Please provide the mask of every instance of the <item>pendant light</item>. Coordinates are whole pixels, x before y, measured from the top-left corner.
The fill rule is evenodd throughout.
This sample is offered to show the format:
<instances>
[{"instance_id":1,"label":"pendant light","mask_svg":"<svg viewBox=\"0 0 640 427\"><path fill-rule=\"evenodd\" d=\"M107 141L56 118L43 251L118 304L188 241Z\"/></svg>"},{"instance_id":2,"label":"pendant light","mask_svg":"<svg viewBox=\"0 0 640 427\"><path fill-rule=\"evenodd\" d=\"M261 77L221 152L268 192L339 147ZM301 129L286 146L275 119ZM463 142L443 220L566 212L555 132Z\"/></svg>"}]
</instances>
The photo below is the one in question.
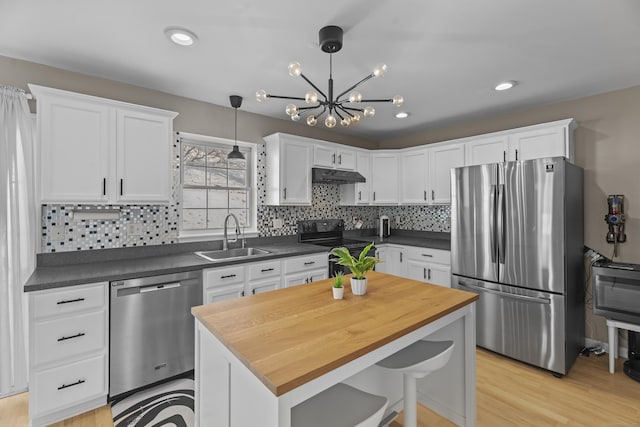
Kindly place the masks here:
<instances>
[{"instance_id":1,"label":"pendant light","mask_svg":"<svg viewBox=\"0 0 640 427\"><path fill-rule=\"evenodd\" d=\"M245 159L245 157L239 150L237 143L237 109L241 106L243 98L237 95L230 95L230 101L231 105L235 110L235 140L234 138L235 143L233 146L232 151L228 154L227 159Z\"/></svg>"}]
</instances>

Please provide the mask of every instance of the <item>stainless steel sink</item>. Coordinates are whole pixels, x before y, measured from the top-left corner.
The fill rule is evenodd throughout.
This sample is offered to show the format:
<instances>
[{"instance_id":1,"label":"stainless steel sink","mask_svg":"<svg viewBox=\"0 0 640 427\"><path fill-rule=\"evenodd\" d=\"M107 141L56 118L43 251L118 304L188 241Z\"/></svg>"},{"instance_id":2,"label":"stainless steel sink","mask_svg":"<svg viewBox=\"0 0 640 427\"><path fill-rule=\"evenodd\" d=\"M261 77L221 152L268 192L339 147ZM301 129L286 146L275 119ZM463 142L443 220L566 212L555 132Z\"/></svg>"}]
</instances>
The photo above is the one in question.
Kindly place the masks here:
<instances>
[{"instance_id":1,"label":"stainless steel sink","mask_svg":"<svg viewBox=\"0 0 640 427\"><path fill-rule=\"evenodd\" d=\"M247 248L238 248L225 250L205 251L195 252L195 254L209 261L218 261L241 258L248 258L254 256L268 254L271 252L269 251L258 248L252 247Z\"/></svg>"}]
</instances>

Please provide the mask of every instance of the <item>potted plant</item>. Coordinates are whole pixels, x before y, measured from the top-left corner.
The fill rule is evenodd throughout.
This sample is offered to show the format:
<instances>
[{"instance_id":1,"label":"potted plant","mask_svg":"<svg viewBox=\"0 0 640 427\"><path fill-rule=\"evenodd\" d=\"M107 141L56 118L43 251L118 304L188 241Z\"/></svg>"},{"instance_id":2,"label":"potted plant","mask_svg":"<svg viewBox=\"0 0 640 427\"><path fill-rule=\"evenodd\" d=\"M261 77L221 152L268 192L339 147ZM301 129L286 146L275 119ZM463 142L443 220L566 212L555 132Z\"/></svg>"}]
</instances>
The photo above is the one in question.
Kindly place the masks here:
<instances>
[{"instance_id":1,"label":"potted plant","mask_svg":"<svg viewBox=\"0 0 640 427\"><path fill-rule=\"evenodd\" d=\"M365 247L357 258L351 255L347 249L343 247L335 248L331 250L331 254L337 257L337 263L350 269L352 273L352 277L350 278L352 293L355 295L362 295L366 294L367 283L366 278L366 274L374 268L377 263L383 260L367 255L373 246L373 242Z\"/></svg>"},{"instance_id":2,"label":"potted plant","mask_svg":"<svg viewBox=\"0 0 640 427\"><path fill-rule=\"evenodd\" d=\"M334 299L343 299L344 291L343 283L344 279L344 275L342 272L338 272L335 274L332 291L333 289L333 295Z\"/></svg>"}]
</instances>

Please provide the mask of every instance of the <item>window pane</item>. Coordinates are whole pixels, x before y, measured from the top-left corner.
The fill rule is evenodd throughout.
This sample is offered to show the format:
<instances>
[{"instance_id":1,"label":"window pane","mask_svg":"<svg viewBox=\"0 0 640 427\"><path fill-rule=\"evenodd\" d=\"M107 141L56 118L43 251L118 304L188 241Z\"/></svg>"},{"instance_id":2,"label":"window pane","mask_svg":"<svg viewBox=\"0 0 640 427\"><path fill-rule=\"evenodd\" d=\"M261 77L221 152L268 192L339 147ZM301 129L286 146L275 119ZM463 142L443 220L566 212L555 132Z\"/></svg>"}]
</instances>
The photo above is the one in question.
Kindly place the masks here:
<instances>
[{"instance_id":1,"label":"window pane","mask_svg":"<svg viewBox=\"0 0 640 427\"><path fill-rule=\"evenodd\" d=\"M208 225L207 223L208 228L218 228L222 229L224 226L224 219L228 213L228 209L207 209L208 219ZM232 228L235 224L231 218L230 223Z\"/></svg>"},{"instance_id":2,"label":"window pane","mask_svg":"<svg viewBox=\"0 0 640 427\"><path fill-rule=\"evenodd\" d=\"M227 168L227 155L230 150L226 150L218 147L208 147L208 150L206 159L208 167Z\"/></svg>"},{"instance_id":3,"label":"window pane","mask_svg":"<svg viewBox=\"0 0 640 427\"><path fill-rule=\"evenodd\" d=\"M229 169L229 182L228 187L246 187L246 170L233 170Z\"/></svg>"},{"instance_id":4,"label":"window pane","mask_svg":"<svg viewBox=\"0 0 640 427\"><path fill-rule=\"evenodd\" d=\"M241 227L243 226L247 226L247 211L244 209L232 209L228 212L235 214L238 219L239 222Z\"/></svg>"},{"instance_id":5,"label":"window pane","mask_svg":"<svg viewBox=\"0 0 640 427\"><path fill-rule=\"evenodd\" d=\"M207 185L212 186L216 186L227 187L227 169L211 168L207 168Z\"/></svg>"},{"instance_id":6,"label":"window pane","mask_svg":"<svg viewBox=\"0 0 640 427\"><path fill-rule=\"evenodd\" d=\"M234 190L229 192L229 208L247 208L247 191L238 191Z\"/></svg>"},{"instance_id":7,"label":"window pane","mask_svg":"<svg viewBox=\"0 0 640 427\"><path fill-rule=\"evenodd\" d=\"M207 189L183 189L183 206L185 209L194 208L207 208L207 198L206 200L207 193Z\"/></svg>"},{"instance_id":8,"label":"window pane","mask_svg":"<svg viewBox=\"0 0 640 427\"><path fill-rule=\"evenodd\" d=\"M204 186L206 184L205 177L205 169L202 167L185 166L184 169L183 185L200 185Z\"/></svg>"},{"instance_id":9,"label":"window pane","mask_svg":"<svg viewBox=\"0 0 640 427\"><path fill-rule=\"evenodd\" d=\"M183 163L187 164L204 165L205 161L206 153L206 147L195 146L187 144L183 144L183 152L182 156Z\"/></svg>"},{"instance_id":10,"label":"window pane","mask_svg":"<svg viewBox=\"0 0 640 427\"><path fill-rule=\"evenodd\" d=\"M239 169L243 170L246 169L246 158L248 154L245 151L243 154L245 155L245 159L228 159L228 165L229 169ZM243 151L242 149L241 152Z\"/></svg>"},{"instance_id":11,"label":"window pane","mask_svg":"<svg viewBox=\"0 0 640 427\"><path fill-rule=\"evenodd\" d=\"M200 229L206 229L206 209L183 209L182 223L183 229L187 230Z\"/></svg>"},{"instance_id":12,"label":"window pane","mask_svg":"<svg viewBox=\"0 0 640 427\"><path fill-rule=\"evenodd\" d=\"M226 209L228 206L228 190L209 190L209 208L222 208Z\"/></svg>"}]
</instances>

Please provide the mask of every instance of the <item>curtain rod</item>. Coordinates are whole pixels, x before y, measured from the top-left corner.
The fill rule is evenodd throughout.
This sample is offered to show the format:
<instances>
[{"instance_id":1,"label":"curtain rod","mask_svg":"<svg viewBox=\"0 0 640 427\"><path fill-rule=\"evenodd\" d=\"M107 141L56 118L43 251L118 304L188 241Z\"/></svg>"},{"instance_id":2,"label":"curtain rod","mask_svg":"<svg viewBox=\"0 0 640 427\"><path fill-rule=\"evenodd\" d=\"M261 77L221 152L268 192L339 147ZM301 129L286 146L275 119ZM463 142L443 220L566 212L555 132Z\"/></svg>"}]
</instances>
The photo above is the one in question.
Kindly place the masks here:
<instances>
[{"instance_id":1,"label":"curtain rod","mask_svg":"<svg viewBox=\"0 0 640 427\"><path fill-rule=\"evenodd\" d=\"M13 86L1 85L0 83L0 89L13 89L25 94L28 100L29 99L34 99L33 95L20 88L12 87Z\"/></svg>"}]
</instances>

